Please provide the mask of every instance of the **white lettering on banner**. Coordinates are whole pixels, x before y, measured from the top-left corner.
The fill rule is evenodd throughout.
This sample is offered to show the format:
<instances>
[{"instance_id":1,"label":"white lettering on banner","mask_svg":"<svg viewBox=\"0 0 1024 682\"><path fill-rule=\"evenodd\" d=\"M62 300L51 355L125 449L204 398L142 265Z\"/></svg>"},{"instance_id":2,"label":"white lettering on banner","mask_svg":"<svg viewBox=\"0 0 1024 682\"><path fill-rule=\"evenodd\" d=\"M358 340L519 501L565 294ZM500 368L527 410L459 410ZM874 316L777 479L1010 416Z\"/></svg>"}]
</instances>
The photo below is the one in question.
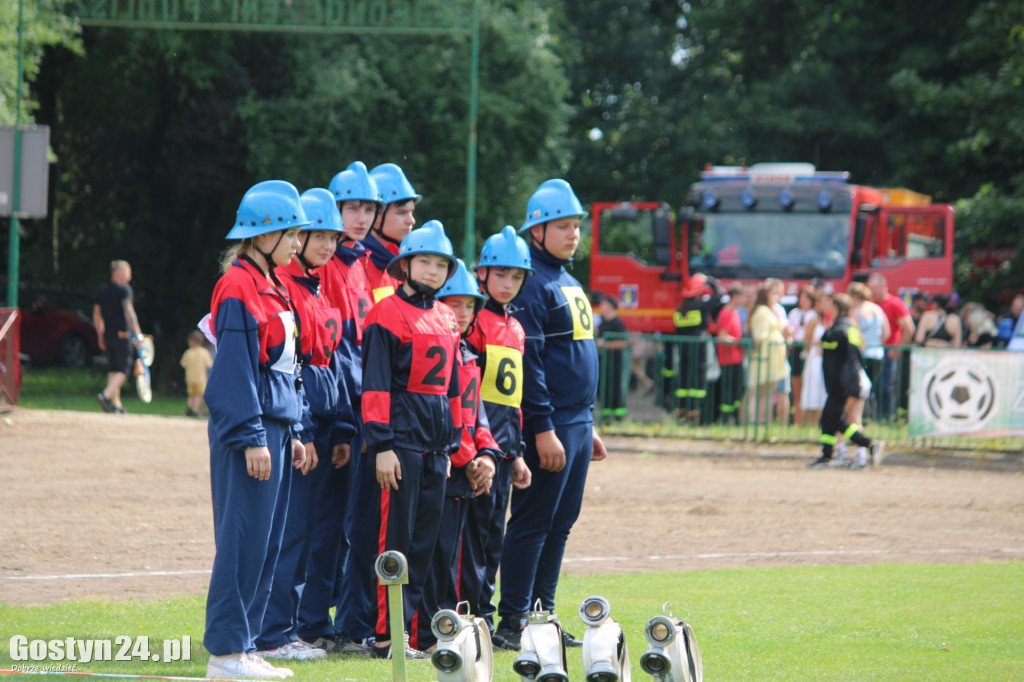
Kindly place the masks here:
<instances>
[{"instance_id":1,"label":"white lettering on banner","mask_svg":"<svg viewBox=\"0 0 1024 682\"><path fill-rule=\"evenodd\" d=\"M915 348L911 353L910 436L929 436L952 435L979 437L1007 437L1024 436L1024 354L1005 351L985 351Z\"/></svg>"}]
</instances>

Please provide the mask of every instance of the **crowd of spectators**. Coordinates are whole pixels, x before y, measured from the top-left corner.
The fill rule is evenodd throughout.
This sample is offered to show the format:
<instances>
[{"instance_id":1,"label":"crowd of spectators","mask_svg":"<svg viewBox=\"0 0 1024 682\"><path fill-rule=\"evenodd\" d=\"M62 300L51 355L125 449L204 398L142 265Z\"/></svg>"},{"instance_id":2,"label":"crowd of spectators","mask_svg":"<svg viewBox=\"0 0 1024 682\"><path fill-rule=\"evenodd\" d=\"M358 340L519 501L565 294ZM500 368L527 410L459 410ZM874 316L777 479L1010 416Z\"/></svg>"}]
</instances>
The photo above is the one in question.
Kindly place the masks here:
<instances>
[{"instance_id":1,"label":"crowd of spectators","mask_svg":"<svg viewBox=\"0 0 1024 682\"><path fill-rule=\"evenodd\" d=\"M820 340L835 318L832 286L812 283L802 287L788 312L782 303L785 288L779 279L766 279L760 284L735 284L726 291L714 280L698 273L685 283L683 297L674 317L676 339L634 335L628 340L606 343L601 396L604 417L626 417L626 394L631 390L657 394L657 402L682 423L711 423L774 422L799 426L817 424L827 396L822 375ZM1016 295L998 317L979 302L959 303L956 295L913 293L908 303L890 291L885 276L873 274L864 282L852 282L845 292L851 298L851 315L863 338L862 365L870 386L863 400L853 400L848 409L852 423L860 423L864 417L885 421L905 413L908 405L910 353L913 347L990 349L1005 348L1024 309L1024 293ZM617 314L615 299L594 300L607 319L597 333L624 333L625 327Z\"/></svg>"}]
</instances>

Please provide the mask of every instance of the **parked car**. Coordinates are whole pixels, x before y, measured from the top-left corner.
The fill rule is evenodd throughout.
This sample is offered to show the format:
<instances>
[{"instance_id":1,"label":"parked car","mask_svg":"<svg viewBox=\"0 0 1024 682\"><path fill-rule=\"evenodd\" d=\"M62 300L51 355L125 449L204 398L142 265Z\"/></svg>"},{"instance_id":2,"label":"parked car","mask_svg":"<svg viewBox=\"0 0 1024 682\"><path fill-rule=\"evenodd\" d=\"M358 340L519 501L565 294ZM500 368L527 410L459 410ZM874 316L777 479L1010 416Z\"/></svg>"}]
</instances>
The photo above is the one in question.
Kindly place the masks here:
<instances>
[{"instance_id":1,"label":"parked car","mask_svg":"<svg viewBox=\"0 0 1024 682\"><path fill-rule=\"evenodd\" d=\"M100 353L96 331L91 321L92 299L87 294L52 288L41 290L23 289L19 296L21 316L20 327L20 351L33 364L57 364L68 367L80 368L91 364L94 357Z\"/></svg>"}]
</instances>

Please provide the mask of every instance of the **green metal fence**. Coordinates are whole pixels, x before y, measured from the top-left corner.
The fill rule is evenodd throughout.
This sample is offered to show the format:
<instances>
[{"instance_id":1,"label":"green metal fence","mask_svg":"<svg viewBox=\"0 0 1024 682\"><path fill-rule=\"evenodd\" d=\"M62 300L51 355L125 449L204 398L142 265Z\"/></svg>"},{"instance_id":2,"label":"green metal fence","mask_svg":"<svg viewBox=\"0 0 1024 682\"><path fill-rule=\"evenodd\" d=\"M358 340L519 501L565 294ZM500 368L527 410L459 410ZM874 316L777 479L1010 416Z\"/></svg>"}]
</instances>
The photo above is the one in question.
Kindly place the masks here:
<instances>
[{"instance_id":1,"label":"green metal fence","mask_svg":"<svg viewBox=\"0 0 1024 682\"><path fill-rule=\"evenodd\" d=\"M600 353L600 376L596 414L603 431L609 433L718 439L819 443L818 419L825 395L823 385L818 389L812 366L819 351L796 343L787 346L766 344L757 349L749 338L734 342L674 335L606 333ZM1024 451L1024 438L910 437L908 429L911 346L887 347L889 360L866 358L863 365L872 383L871 395L864 402L861 424L870 436L901 447L1003 452ZM803 370L779 381L771 373L772 353L784 353L788 366L804 364ZM804 410L801 405L804 390L815 409ZM608 348L616 341L626 341L622 350ZM725 357L726 363L717 361L721 348Z\"/></svg>"}]
</instances>

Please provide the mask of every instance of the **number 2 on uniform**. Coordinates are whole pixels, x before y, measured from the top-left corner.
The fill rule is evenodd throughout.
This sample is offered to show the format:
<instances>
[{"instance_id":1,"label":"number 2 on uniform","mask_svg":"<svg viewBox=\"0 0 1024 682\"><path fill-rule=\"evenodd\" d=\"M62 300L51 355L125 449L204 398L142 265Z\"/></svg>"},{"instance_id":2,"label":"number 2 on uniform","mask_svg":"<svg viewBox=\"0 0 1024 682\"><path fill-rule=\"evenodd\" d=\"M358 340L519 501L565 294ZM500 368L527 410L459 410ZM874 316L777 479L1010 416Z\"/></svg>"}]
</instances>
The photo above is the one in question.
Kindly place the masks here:
<instances>
[{"instance_id":1,"label":"number 2 on uniform","mask_svg":"<svg viewBox=\"0 0 1024 682\"><path fill-rule=\"evenodd\" d=\"M589 301L581 287L577 286L560 287L568 304L572 320L574 340L593 339L593 315Z\"/></svg>"},{"instance_id":2,"label":"number 2 on uniform","mask_svg":"<svg viewBox=\"0 0 1024 682\"><path fill-rule=\"evenodd\" d=\"M421 382L428 386L445 386L447 382L447 377L444 372L448 361L448 357L446 349L442 346L432 346L425 352L425 357L429 359L437 358L436 363L426 374Z\"/></svg>"}]
</instances>

